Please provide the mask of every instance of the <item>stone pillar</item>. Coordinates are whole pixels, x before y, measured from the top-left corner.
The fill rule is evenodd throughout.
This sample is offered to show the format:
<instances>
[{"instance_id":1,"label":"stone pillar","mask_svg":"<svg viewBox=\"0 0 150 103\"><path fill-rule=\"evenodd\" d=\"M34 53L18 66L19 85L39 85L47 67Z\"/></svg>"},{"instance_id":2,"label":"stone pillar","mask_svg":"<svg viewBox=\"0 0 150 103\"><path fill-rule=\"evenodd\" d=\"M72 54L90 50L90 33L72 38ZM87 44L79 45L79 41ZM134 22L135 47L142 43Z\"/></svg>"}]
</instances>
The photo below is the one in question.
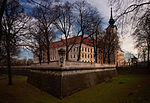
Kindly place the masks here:
<instances>
[{"instance_id":1,"label":"stone pillar","mask_svg":"<svg viewBox=\"0 0 150 103\"><path fill-rule=\"evenodd\" d=\"M64 67L65 65L65 50L64 49L60 49L59 51L58 49L59 59L59 65L60 67Z\"/></svg>"}]
</instances>

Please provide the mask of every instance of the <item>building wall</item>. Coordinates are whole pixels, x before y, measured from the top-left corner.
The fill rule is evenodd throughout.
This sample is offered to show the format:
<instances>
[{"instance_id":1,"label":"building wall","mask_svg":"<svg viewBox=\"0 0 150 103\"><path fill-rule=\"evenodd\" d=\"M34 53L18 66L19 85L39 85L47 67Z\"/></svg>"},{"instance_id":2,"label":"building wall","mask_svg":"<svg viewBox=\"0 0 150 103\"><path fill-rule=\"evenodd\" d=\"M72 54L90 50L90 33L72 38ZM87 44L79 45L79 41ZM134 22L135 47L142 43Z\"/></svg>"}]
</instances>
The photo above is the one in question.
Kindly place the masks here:
<instances>
[{"instance_id":1,"label":"building wall","mask_svg":"<svg viewBox=\"0 0 150 103\"><path fill-rule=\"evenodd\" d=\"M102 53L100 53L99 47L97 50L97 63L102 64L103 64L103 57Z\"/></svg>"},{"instance_id":2,"label":"building wall","mask_svg":"<svg viewBox=\"0 0 150 103\"><path fill-rule=\"evenodd\" d=\"M125 61L123 60L125 60L124 56L124 52L123 51L119 49L117 54L118 58L117 57L118 61L117 59L118 66L124 65Z\"/></svg>"},{"instance_id":3,"label":"building wall","mask_svg":"<svg viewBox=\"0 0 150 103\"><path fill-rule=\"evenodd\" d=\"M83 62L87 62L92 63L90 62L94 63L95 62L94 53L94 47L84 44L82 44L81 47L80 61ZM111 55L111 64L115 64L121 66L119 65L124 65L124 52L123 52L119 49L115 54ZM79 44L77 44L73 46L69 53L69 57L68 57L70 61L77 61L79 48ZM66 49L65 45L64 47L60 47L54 48L54 47L50 49L50 59L51 61L55 61L59 60L58 50L62 48L62 49L66 50ZM103 57L101 53L99 53L99 49L98 48L97 57L97 63L103 64ZM42 62L46 62L47 60L47 56L46 52L43 52L43 58ZM34 63L38 63L38 59L39 60L37 56L35 54L34 57ZM69 50L71 47L70 45ZM107 60L107 57L106 58Z\"/></svg>"},{"instance_id":4,"label":"building wall","mask_svg":"<svg viewBox=\"0 0 150 103\"><path fill-rule=\"evenodd\" d=\"M85 62L91 62L89 63L94 62L95 62L94 55L94 47L83 44L82 43L81 50L81 55L80 59L81 57L80 61Z\"/></svg>"},{"instance_id":5,"label":"building wall","mask_svg":"<svg viewBox=\"0 0 150 103\"><path fill-rule=\"evenodd\" d=\"M75 44L69 52L69 60L72 61L77 61L79 49L79 44L76 44L76 46ZM68 47L71 48L71 47L72 46Z\"/></svg>"},{"instance_id":6,"label":"building wall","mask_svg":"<svg viewBox=\"0 0 150 103\"><path fill-rule=\"evenodd\" d=\"M94 62L95 61L94 56L94 48L91 46L87 46L89 45L82 44L81 47L80 61L83 62ZM76 46L75 44L69 52L69 57L68 57L70 61L77 61L79 49L79 44L76 44ZM62 48L65 50L67 49L64 47L59 47L57 48L51 48L50 53L50 55L51 61L55 61L59 59L58 50ZM69 50L71 47L70 45Z\"/></svg>"}]
</instances>

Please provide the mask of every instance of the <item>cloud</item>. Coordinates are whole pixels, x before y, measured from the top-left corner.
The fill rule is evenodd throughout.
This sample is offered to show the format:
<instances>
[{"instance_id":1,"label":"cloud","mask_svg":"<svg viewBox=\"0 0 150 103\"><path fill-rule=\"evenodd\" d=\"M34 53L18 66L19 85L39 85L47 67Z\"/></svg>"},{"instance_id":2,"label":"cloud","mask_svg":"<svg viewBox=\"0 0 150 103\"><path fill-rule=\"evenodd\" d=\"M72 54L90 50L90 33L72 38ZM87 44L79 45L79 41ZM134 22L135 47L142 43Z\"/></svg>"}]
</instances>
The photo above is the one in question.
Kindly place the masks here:
<instances>
[{"instance_id":1,"label":"cloud","mask_svg":"<svg viewBox=\"0 0 150 103\"><path fill-rule=\"evenodd\" d=\"M105 21L108 21L110 16L110 6L108 4L108 0L87 0L89 3L98 9L104 18Z\"/></svg>"},{"instance_id":2,"label":"cloud","mask_svg":"<svg viewBox=\"0 0 150 103\"><path fill-rule=\"evenodd\" d=\"M122 49L123 49L131 53L136 54L137 54L137 49L135 47L135 40L132 35L131 37L131 33L132 34L134 30L132 28L131 30L131 25L127 25L129 26L126 26L126 30L129 30L126 32L123 33L125 34L121 34L120 37L120 41L121 43L120 44Z\"/></svg>"}]
</instances>

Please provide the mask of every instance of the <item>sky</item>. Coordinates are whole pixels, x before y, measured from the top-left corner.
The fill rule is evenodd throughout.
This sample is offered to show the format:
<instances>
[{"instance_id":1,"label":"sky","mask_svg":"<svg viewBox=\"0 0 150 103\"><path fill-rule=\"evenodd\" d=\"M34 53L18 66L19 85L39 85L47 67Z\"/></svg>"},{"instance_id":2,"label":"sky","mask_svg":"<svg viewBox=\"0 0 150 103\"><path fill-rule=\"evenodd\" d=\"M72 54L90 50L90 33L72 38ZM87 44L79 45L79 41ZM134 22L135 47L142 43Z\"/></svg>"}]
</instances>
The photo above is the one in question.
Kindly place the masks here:
<instances>
[{"instance_id":1,"label":"sky","mask_svg":"<svg viewBox=\"0 0 150 103\"><path fill-rule=\"evenodd\" d=\"M134 47L134 40L132 36L131 37L132 30L130 26L126 27L128 28L128 32L127 30L126 34L123 34L119 33L120 37L120 45L122 50L135 54L137 53L137 49L135 48ZM110 17L110 8L111 8L108 2L108 0L86 0L92 5L97 8L104 18L104 22L105 22L104 28L106 28L108 26L108 22ZM114 11L113 13L113 17L115 15ZM117 27L118 29L121 27Z\"/></svg>"},{"instance_id":2,"label":"sky","mask_svg":"<svg viewBox=\"0 0 150 103\"><path fill-rule=\"evenodd\" d=\"M104 19L103 21L103 23L104 21L103 26L105 30L108 25L109 25L108 23L110 16L110 8L111 8L108 3L108 0L85 0L88 2L93 6L96 7L101 14ZM132 31L130 26L129 26L125 28L128 28L128 32L125 33L127 34L124 34L118 33L120 37L120 46L123 51L125 51L135 54L137 53L137 49L134 48L134 40L132 36L131 35ZM31 8L34 6L31 4L26 2L26 0L21 0L21 4L26 8L24 9L30 13L31 12ZM70 2L74 2L76 0L69 0ZM113 14L114 15L115 15L114 11ZM67 0L62 0L65 1ZM116 27L119 28L121 27Z\"/></svg>"}]
</instances>

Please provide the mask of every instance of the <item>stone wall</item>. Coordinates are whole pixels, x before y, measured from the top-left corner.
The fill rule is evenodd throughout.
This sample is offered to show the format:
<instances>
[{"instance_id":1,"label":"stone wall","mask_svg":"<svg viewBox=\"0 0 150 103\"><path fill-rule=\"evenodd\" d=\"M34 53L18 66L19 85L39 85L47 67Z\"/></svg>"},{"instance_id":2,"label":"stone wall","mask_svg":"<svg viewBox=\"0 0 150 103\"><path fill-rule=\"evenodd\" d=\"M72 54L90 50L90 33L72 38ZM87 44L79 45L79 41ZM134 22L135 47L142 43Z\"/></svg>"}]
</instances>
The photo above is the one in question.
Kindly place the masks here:
<instances>
[{"instance_id":1,"label":"stone wall","mask_svg":"<svg viewBox=\"0 0 150 103\"><path fill-rule=\"evenodd\" d=\"M96 67L57 67L39 66L12 66L12 73L16 75L23 75L28 76L28 78L27 82L42 90L47 92L54 96L59 98L63 98L79 91L93 86L105 81L109 80L113 77L117 76L117 74L115 66L109 65L102 65L104 66ZM0 74L4 74L7 73L7 67L5 66L1 67L0 68Z\"/></svg>"},{"instance_id":2,"label":"stone wall","mask_svg":"<svg viewBox=\"0 0 150 103\"><path fill-rule=\"evenodd\" d=\"M113 77L117 76L117 73L115 68L113 66L112 68L106 69L90 68L92 69L68 69L46 70L31 70L28 77L28 83L29 83L39 88L40 89L45 91L51 94L56 97L61 98L63 98L79 91L90 87L96 85L100 83L108 80L112 78Z\"/></svg>"},{"instance_id":3,"label":"stone wall","mask_svg":"<svg viewBox=\"0 0 150 103\"><path fill-rule=\"evenodd\" d=\"M89 68L93 67L95 68L96 67L100 68L107 67L115 67L115 65L106 64L92 63L88 63L77 61L65 61L64 65L62 65L66 68L69 67L69 68L73 67L78 68L82 68L87 67L85 68L91 67ZM59 68L60 66L59 65L59 61L52 61L54 62L50 62L49 64L45 63L42 63L41 65L38 63L36 63L32 64L31 68L44 68L42 67L46 68L48 67L49 68L55 68L55 67Z\"/></svg>"},{"instance_id":4,"label":"stone wall","mask_svg":"<svg viewBox=\"0 0 150 103\"><path fill-rule=\"evenodd\" d=\"M35 71L31 71L28 77L28 78L27 82L42 90L47 92L51 94L56 97L61 97L61 92L60 94L61 90L61 72L45 71L45 72L34 70Z\"/></svg>"}]
</instances>

